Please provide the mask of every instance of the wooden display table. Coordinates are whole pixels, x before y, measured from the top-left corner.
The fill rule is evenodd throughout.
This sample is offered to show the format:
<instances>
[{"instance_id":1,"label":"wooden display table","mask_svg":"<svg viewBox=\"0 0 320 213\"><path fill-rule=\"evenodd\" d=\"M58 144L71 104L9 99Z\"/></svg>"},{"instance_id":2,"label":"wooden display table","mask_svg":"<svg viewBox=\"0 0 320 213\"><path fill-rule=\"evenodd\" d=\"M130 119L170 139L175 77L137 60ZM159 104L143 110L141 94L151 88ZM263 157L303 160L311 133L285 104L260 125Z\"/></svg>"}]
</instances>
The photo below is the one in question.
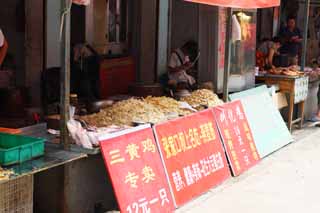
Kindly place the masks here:
<instances>
[{"instance_id":1,"label":"wooden display table","mask_svg":"<svg viewBox=\"0 0 320 213\"><path fill-rule=\"evenodd\" d=\"M289 131L292 131L292 125L298 123L299 123L299 128L302 128L304 120L304 115L305 101L307 97L308 93L308 77L304 76L295 76L297 77L278 75L271 75L265 74L267 75L260 75L256 76L256 81L261 82L263 82L269 86L274 85L279 85L280 91L289 95L289 102L288 123L288 127ZM299 111L299 116L300 117L295 120L293 120L293 116L294 106L296 104L298 104L300 110Z\"/></svg>"}]
</instances>

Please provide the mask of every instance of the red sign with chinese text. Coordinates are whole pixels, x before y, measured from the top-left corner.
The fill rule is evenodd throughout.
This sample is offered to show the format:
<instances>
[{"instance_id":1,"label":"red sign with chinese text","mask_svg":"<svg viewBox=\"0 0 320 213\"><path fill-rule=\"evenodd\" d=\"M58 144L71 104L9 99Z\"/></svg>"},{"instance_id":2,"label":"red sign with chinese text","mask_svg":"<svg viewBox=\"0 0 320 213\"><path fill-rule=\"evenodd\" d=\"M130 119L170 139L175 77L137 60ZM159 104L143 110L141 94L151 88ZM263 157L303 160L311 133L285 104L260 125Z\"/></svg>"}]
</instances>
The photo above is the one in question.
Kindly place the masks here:
<instances>
[{"instance_id":1,"label":"red sign with chinese text","mask_svg":"<svg viewBox=\"0 0 320 213\"><path fill-rule=\"evenodd\" d=\"M174 205L160 157L151 127L133 132L113 138L102 141L100 144L105 163L109 172L121 212L136 213L166 213L173 212Z\"/></svg>"},{"instance_id":2,"label":"red sign with chinese text","mask_svg":"<svg viewBox=\"0 0 320 213\"><path fill-rule=\"evenodd\" d=\"M260 161L260 157L257 151L255 143L245 114L243 108L241 101L236 101L231 103L226 104L213 108L213 109L218 126L220 132L223 140L226 152L230 162L233 175L237 176L255 165Z\"/></svg>"},{"instance_id":3,"label":"red sign with chinese text","mask_svg":"<svg viewBox=\"0 0 320 213\"><path fill-rule=\"evenodd\" d=\"M161 124L155 126L154 128L158 144L167 173L177 206L181 206L195 197L198 196L221 183L231 176L229 170L227 161L214 119L212 110L207 110Z\"/></svg>"}]
</instances>

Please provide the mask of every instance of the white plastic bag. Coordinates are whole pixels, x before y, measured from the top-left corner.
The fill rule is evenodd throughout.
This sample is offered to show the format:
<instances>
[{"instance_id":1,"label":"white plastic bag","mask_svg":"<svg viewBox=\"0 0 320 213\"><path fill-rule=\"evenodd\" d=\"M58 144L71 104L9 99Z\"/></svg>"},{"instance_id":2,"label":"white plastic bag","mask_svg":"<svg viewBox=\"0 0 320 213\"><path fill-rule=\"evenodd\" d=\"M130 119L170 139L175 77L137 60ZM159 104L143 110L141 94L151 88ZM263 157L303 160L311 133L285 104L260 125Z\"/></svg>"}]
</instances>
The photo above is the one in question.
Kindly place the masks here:
<instances>
[{"instance_id":1,"label":"white plastic bag","mask_svg":"<svg viewBox=\"0 0 320 213\"><path fill-rule=\"evenodd\" d=\"M88 135L88 132L82 127L80 122L79 122L74 119L75 107L70 107L70 120L67 122L67 126L72 138L75 140L76 144L83 147L87 149L93 149L93 146Z\"/></svg>"}]
</instances>

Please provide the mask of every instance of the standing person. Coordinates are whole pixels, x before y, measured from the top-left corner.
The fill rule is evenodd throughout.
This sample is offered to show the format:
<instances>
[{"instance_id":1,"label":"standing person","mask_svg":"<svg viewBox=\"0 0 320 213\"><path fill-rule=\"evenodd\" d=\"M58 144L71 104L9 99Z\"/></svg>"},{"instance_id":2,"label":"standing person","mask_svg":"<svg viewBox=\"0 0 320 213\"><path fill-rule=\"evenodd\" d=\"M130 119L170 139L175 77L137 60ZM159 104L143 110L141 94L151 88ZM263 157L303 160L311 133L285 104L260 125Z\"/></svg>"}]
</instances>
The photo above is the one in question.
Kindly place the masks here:
<instances>
[{"instance_id":1,"label":"standing person","mask_svg":"<svg viewBox=\"0 0 320 213\"><path fill-rule=\"evenodd\" d=\"M193 41L187 41L182 47L175 50L173 52L170 57L168 67L168 71L169 80L174 82L177 85L182 84L186 84L189 86L193 86L196 82L194 78L190 75L187 73L194 65L195 64L190 61L192 56L193 54L194 56L194 52L197 52L197 43Z\"/></svg>"},{"instance_id":2,"label":"standing person","mask_svg":"<svg viewBox=\"0 0 320 213\"><path fill-rule=\"evenodd\" d=\"M301 49L302 35L300 29L296 27L296 22L294 17L289 17L287 20L287 25L280 33L280 37L282 41L283 44L280 51L283 54L287 54L289 57L289 63L292 65L297 65L298 63L298 57L300 54Z\"/></svg>"},{"instance_id":3,"label":"standing person","mask_svg":"<svg viewBox=\"0 0 320 213\"><path fill-rule=\"evenodd\" d=\"M318 122L320 122L320 86L317 94L318 102L318 110L316 114L312 115L312 117L307 121L319 123L317 126L318 127L320 127L320 123Z\"/></svg>"},{"instance_id":4,"label":"standing person","mask_svg":"<svg viewBox=\"0 0 320 213\"><path fill-rule=\"evenodd\" d=\"M3 33L2 32L0 28L0 67L1 67L4 60L6 56L8 48L8 44L5 38Z\"/></svg>"},{"instance_id":5,"label":"standing person","mask_svg":"<svg viewBox=\"0 0 320 213\"><path fill-rule=\"evenodd\" d=\"M273 61L274 57L275 56L279 54L279 52L278 51L281 46L281 42L279 37L274 37L271 41L269 40L264 41L259 47L257 50L256 55L257 66L261 69L259 70L267 70L275 68Z\"/></svg>"}]
</instances>

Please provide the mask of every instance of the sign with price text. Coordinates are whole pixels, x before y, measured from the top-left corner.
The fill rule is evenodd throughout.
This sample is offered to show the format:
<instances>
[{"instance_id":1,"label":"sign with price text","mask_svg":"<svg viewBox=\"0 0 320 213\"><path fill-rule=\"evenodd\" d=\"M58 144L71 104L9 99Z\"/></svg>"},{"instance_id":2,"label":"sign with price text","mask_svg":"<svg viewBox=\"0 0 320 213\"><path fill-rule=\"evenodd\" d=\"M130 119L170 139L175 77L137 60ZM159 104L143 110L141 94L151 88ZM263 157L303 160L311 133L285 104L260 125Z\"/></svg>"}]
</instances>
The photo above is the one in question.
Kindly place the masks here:
<instances>
[{"instance_id":1,"label":"sign with price text","mask_svg":"<svg viewBox=\"0 0 320 213\"><path fill-rule=\"evenodd\" d=\"M134 213L173 213L174 205L160 157L154 138L152 130L149 125L149 127L124 134L116 137L103 140L100 144L105 163L109 172L121 212Z\"/></svg>"},{"instance_id":2,"label":"sign with price text","mask_svg":"<svg viewBox=\"0 0 320 213\"><path fill-rule=\"evenodd\" d=\"M260 157L257 151L255 143L241 102L240 101L236 101L231 103L226 104L213 108L213 109L218 126L219 130L220 131L228 158L231 165L232 172L234 176L237 176L255 165L260 161Z\"/></svg>"},{"instance_id":3,"label":"sign with price text","mask_svg":"<svg viewBox=\"0 0 320 213\"><path fill-rule=\"evenodd\" d=\"M154 129L157 141L160 151L174 196L176 205L181 206L197 196L220 184L230 177L230 173L227 161L215 122L212 110L208 110L197 113L161 124L155 126Z\"/></svg>"}]
</instances>

